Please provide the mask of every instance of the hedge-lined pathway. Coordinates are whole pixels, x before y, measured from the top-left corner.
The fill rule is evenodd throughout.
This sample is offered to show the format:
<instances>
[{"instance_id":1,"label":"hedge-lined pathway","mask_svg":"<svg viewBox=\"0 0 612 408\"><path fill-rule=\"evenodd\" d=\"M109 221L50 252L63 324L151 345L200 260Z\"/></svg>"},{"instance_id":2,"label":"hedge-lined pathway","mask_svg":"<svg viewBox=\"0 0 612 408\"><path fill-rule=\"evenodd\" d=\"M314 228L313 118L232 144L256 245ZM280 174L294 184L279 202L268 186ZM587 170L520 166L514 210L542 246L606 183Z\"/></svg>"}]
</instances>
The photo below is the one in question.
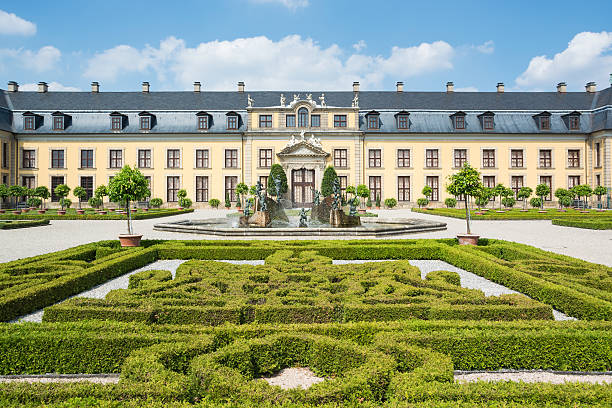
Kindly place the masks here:
<instances>
[{"instance_id":1,"label":"hedge-lined pathway","mask_svg":"<svg viewBox=\"0 0 612 408\"><path fill-rule=\"evenodd\" d=\"M590 230L556 226L548 220L536 221L490 221L480 220L473 222L473 232L485 237L508 240L534 246L542 249L583 259L588 261L612 266L612 230ZM117 239L117 235L126 231L126 221L51 221L51 225L41 228L1 231L0 262L8 261L60 250L95 241L109 239ZM418 218L441 221L447 223L448 230L387 237L390 239L403 238L449 238L465 232L465 220L415 213L406 208L398 210L373 210L383 217ZM152 229L161 219L134 220L134 230L149 239L232 239L228 237L210 236L156 231ZM163 218L163 223L187 219L199 219L223 217L227 214L228 210L196 210L194 213ZM256 239L319 239L316 237L281 237L269 236ZM354 239L357 237L339 237L335 239ZM245 239L243 236L234 239Z\"/></svg>"}]
</instances>

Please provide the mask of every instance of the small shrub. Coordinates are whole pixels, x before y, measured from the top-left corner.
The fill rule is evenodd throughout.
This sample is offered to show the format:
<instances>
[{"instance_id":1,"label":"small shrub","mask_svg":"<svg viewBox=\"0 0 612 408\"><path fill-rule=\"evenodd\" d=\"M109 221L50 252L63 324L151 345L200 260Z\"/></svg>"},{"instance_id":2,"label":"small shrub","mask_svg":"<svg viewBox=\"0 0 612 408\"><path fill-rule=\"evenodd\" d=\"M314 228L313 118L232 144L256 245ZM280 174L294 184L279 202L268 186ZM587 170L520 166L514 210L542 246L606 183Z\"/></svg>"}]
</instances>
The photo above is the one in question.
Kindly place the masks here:
<instances>
[{"instance_id":1,"label":"small shrub","mask_svg":"<svg viewBox=\"0 0 612 408\"><path fill-rule=\"evenodd\" d=\"M428 205L429 204L429 200L426 198L420 198L418 199L417 200L417 204L419 207L420 208Z\"/></svg>"},{"instance_id":2,"label":"small shrub","mask_svg":"<svg viewBox=\"0 0 612 408\"><path fill-rule=\"evenodd\" d=\"M66 198L61 198L59 202L61 207L67 209L71 207L72 202L70 199Z\"/></svg>"},{"instance_id":3,"label":"small shrub","mask_svg":"<svg viewBox=\"0 0 612 408\"><path fill-rule=\"evenodd\" d=\"M215 198L209 200L209 205L213 208L217 209L220 204L220 200L219 200Z\"/></svg>"},{"instance_id":4,"label":"small shrub","mask_svg":"<svg viewBox=\"0 0 612 408\"><path fill-rule=\"evenodd\" d=\"M163 200L160 198L152 198L149 202L150 206L154 208L159 208L163 204Z\"/></svg>"},{"instance_id":5,"label":"small shrub","mask_svg":"<svg viewBox=\"0 0 612 408\"><path fill-rule=\"evenodd\" d=\"M542 206L542 202L541 198L537 197L533 197L535 198L531 198L530 203L530 205L534 208L539 208Z\"/></svg>"},{"instance_id":6,"label":"small shrub","mask_svg":"<svg viewBox=\"0 0 612 408\"><path fill-rule=\"evenodd\" d=\"M393 207L397 206L397 200L394 198L388 198L386 199L385 199L384 203L387 208L395 208Z\"/></svg>"},{"instance_id":7,"label":"small shrub","mask_svg":"<svg viewBox=\"0 0 612 408\"><path fill-rule=\"evenodd\" d=\"M183 208L189 208L191 207L193 203L191 199L184 197L186 198L180 198L179 201L179 206Z\"/></svg>"},{"instance_id":8,"label":"small shrub","mask_svg":"<svg viewBox=\"0 0 612 408\"><path fill-rule=\"evenodd\" d=\"M36 197L29 197L27 201L27 205L30 207L38 207L42 204L42 200L40 198Z\"/></svg>"},{"instance_id":9,"label":"small shrub","mask_svg":"<svg viewBox=\"0 0 612 408\"><path fill-rule=\"evenodd\" d=\"M502 199L502 203L505 207L510 208L514 207L516 200L512 197L505 197Z\"/></svg>"},{"instance_id":10,"label":"small shrub","mask_svg":"<svg viewBox=\"0 0 612 408\"><path fill-rule=\"evenodd\" d=\"M94 196L89 198L88 203L92 208L99 208L102 204L102 199L98 197Z\"/></svg>"},{"instance_id":11,"label":"small shrub","mask_svg":"<svg viewBox=\"0 0 612 408\"><path fill-rule=\"evenodd\" d=\"M455 208L457 204L457 200L454 198L446 198L445 201L445 205L449 208Z\"/></svg>"}]
</instances>

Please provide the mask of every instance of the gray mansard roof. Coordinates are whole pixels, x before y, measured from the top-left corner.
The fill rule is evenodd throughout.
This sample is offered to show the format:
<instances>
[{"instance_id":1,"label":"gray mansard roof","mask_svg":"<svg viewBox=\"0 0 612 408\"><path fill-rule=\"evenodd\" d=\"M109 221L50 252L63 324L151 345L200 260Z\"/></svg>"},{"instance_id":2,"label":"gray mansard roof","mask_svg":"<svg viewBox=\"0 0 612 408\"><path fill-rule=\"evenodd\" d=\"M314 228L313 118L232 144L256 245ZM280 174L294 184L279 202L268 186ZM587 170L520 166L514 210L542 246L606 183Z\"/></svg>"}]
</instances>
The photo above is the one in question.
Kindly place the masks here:
<instances>
[{"instance_id":1,"label":"gray mansard roof","mask_svg":"<svg viewBox=\"0 0 612 408\"><path fill-rule=\"evenodd\" d=\"M359 91L360 127L366 132L365 114L373 109L380 112L381 128L376 132L406 132L397 129L394 114L402 110L410 113L410 133L470 133L483 132L478 115L486 111L494 112L495 130L491 133L539 133L532 115L545 111L551 112L551 130L540 133L587 133L603 129L612 129L612 87L595 93L579 92L560 93L556 92L453 92L421 92ZM51 124L50 114L56 110L71 116L71 121L65 132L70 133L109 133L109 113L117 111L127 116L127 124L121 133L138 133L138 113L146 110L156 116L156 125L151 129L151 133L196 133L194 113L201 111L208 112L212 118L211 132L227 132L225 114L229 111L236 111L241 117L239 132L245 131L247 96L251 95L255 107L279 106L280 93L284 94L288 101L297 93L302 100L310 92L316 101L323 92L307 91L199 92L99 92L7 92L0 89L0 129L23 133L22 113L29 111L44 117L43 124L33 133L49 133ZM331 107L351 107L353 92L333 92L324 92L327 105ZM578 111L582 114L580 131L569 131L561 116L573 111ZM466 130L454 130L449 115L458 111L466 112Z\"/></svg>"}]
</instances>

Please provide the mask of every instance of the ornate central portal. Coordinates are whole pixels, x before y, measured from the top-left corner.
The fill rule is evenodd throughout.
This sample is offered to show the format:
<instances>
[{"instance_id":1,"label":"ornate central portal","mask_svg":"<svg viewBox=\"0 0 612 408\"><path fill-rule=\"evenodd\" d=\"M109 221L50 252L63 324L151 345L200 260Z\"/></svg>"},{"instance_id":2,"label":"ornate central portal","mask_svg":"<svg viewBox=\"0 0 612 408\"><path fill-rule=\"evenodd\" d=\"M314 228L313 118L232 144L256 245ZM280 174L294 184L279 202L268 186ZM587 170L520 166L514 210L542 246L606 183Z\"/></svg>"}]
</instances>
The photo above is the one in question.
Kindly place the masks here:
<instances>
[{"instance_id":1,"label":"ornate central portal","mask_svg":"<svg viewBox=\"0 0 612 408\"><path fill-rule=\"evenodd\" d=\"M304 168L292 170L291 179L291 196L294 207L312 207L314 197L313 190L315 187L315 170L311 170Z\"/></svg>"}]
</instances>

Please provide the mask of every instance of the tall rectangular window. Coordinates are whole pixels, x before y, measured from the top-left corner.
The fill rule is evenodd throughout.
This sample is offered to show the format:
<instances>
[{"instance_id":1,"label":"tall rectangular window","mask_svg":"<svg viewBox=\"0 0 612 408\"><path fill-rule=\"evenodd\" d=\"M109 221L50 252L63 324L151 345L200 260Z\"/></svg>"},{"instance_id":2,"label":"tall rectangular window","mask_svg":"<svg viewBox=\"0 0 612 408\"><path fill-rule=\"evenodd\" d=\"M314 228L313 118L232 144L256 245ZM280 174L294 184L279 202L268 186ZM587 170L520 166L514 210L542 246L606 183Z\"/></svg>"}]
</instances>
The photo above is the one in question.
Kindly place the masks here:
<instances>
[{"instance_id":1,"label":"tall rectangular window","mask_svg":"<svg viewBox=\"0 0 612 408\"><path fill-rule=\"evenodd\" d=\"M265 190L267 190L268 178L268 176L259 176L259 178L258 179L261 184L262 188Z\"/></svg>"},{"instance_id":2,"label":"tall rectangular window","mask_svg":"<svg viewBox=\"0 0 612 408\"><path fill-rule=\"evenodd\" d=\"M167 152L167 168L179 168L181 167L180 162L180 149L168 149Z\"/></svg>"},{"instance_id":3,"label":"tall rectangular window","mask_svg":"<svg viewBox=\"0 0 612 408\"><path fill-rule=\"evenodd\" d=\"M348 167L347 156L347 149L334 149L333 154L334 163L334 167L339 168L344 168Z\"/></svg>"},{"instance_id":4,"label":"tall rectangular window","mask_svg":"<svg viewBox=\"0 0 612 408\"><path fill-rule=\"evenodd\" d=\"M347 127L347 115L334 115L334 127L338 128L341 127Z\"/></svg>"},{"instance_id":5,"label":"tall rectangular window","mask_svg":"<svg viewBox=\"0 0 612 408\"><path fill-rule=\"evenodd\" d=\"M8 168L8 143L4 142L2 144L2 168ZM2 183L5 184L7 183Z\"/></svg>"},{"instance_id":6,"label":"tall rectangular window","mask_svg":"<svg viewBox=\"0 0 612 408\"><path fill-rule=\"evenodd\" d=\"M598 174L594 177L596 177L595 186L600 186L601 184L601 176L602 175Z\"/></svg>"},{"instance_id":7,"label":"tall rectangular window","mask_svg":"<svg viewBox=\"0 0 612 408\"><path fill-rule=\"evenodd\" d=\"M209 168L209 150L207 149L197 149L196 152L196 168Z\"/></svg>"},{"instance_id":8,"label":"tall rectangular window","mask_svg":"<svg viewBox=\"0 0 612 408\"><path fill-rule=\"evenodd\" d=\"M540 184L544 184L548 186L550 190L549 195L545 196L544 195L544 200L547 201L551 201L553 196L552 176L540 176Z\"/></svg>"},{"instance_id":9,"label":"tall rectangular window","mask_svg":"<svg viewBox=\"0 0 612 408\"><path fill-rule=\"evenodd\" d=\"M64 130L64 117L62 116L53 116L53 130Z\"/></svg>"},{"instance_id":10,"label":"tall rectangular window","mask_svg":"<svg viewBox=\"0 0 612 408\"><path fill-rule=\"evenodd\" d=\"M180 177L178 176L167 176L167 202L178 202L177 193L180 188Z\"/></svg>"},{"instance_id":11,"label":"tall rectangular window","mask_svg":"<svg viewBox=\"0 0 612 408\"><path fill-rule=\"evenodd\" d=\"M341 196L346 198L346 190L348 183L348 176L338 176L339 181L340 185Z\"/></svg>"},{"instance_id":12,"label":"tall rectangular window","mask_svg":"<svg viewBox=\"0 0 612 408\"><path fill-rule=\"evenodd\" d=\"M33 116L25 116L24 119L24 129L27 130L35 130L35 117Z\"/></svg>"},{"instance_id":13,"label":"tall rectangular window","mask_svg":"<svg viewBox=\"0 0 612 408\"><path fill-rule=\"evenodd\" d=\"M540 130L550 130L550 117L546 116L541 116L539 120L540 128Z\"/></svg>"},{"instance_id":14,"label":"tall rectangular window","mask_svg":"<svg viewBox=\"0 0 612 408\"><path fill-rule=\"evenodd\" d=\"M29 189L33 189L36 187L35 182L35 176L27 175L29 176L22 176L22 186L23 186Z\"/></svg>"},{"instance_id":15,"label":"tall rectangular window","mask_svg":"<svg viewBox=\"0 0 612 408\"><path fill-rule=\"evenodd\" d=\"M112 116L111 119L111 130L122 130L122 119L124 119L120 116Z\"/></svg>"},{"instance_id":16,"label":"tall rectangular window","mask_svg":"<svg viewBox=\"0 0 612 408\"><path fill-rule=\"evenodd\" d=\"M24 169L28 169L35 168L36 166L36 160L35 155L36 151L33 149L24 149L23 151L22 166Z\"/></svg>"},{"instance_id":17,"label":"tall rectangular window","mask_svg":"<svg viewBox=\"0 0 612 408\"><path fill-rule=\"evenodd\" d=\"M539 167L542 168L551 168L552 166L552 150L548 149L544 149L546 150L540 150L539 153Z\"/></svg>"},{"instance_id":18,"label":"tall rectangular window","mask_svg":"<svg viewBox=\"0 0 612 408\"><path fill-rule=\"evenodd\" d=\"M482 150L483 162L483 168L495 168L495 150L493 149L484 149Z\"/></svg>"},{"instance_id":19,"label":"tall rectangular window","mask_svg":"<svg viewBox=\"0 0 612 408\"><path fill-rule=\"evenodd\" d=\"M262 168L270 168L272 165L272 149L259 149L259 167Z\"/></svg>"},{"instance_id":20,"label":"tall rectangular window","mask_svg":"<svg viewBox=\"0 0 612 408\"><path fill-rule=\"evenodd\" d=\"M572 188L578 185L580 185L580 176L578 175L576 176L569 176L568 179L568 188Z\"/></svg>"},{"instance_id":21,"label":"tall rectangular window","mask_svg":"<svg viewBox=\"0 0 612 408\"><path fill-rule=\"evenodd\" d=\"M238 150L236 149L226 149L225 152L225 168L238 168Z\"/></svg>"},{"instance_id":22,"label":"tall rectangular window","mask_svg":"<svg viewBox=\"0 0 612 408\"><path fill-rule=\"evenodd\" d=\"M271 128L272 126L272 115L259 115L259 127L262 128Z\"/></svg>"},{"instance_id":23,"label":"tall rectangular window","mask_svg":"<svg viewBox=\"0 0 612 408\"><path fill-rule=\"evenodd\" d=\"M316 114L318 115L311 115L311 126L314 127L319 127L321 126L320 121L320 115Z\"/></svg>"},{"instance_id":24,"label":"tall rectangular window","mask_svg":"<svg viewBox=\"0 0 612 408\"><path fill-rule=\"evenodd\" d=\"M600 143L595 143L595 167L601 167L601 156Z\"/></svg>"},{"instance_id":25,"label":"tall rectangular window","mask_svg":"<svg viewBox=\"0 0 612 408\"><path fill-rule=\"evenodd\" d=\"M289 114L291 115L286 115L286 127L296 127L295 115L293 114Z\"/></svg>"},{"instance_id":26,"label":"tall rectangular window","mask_svg":"<svg viewBox=\"0 0 612 408\"><path fill-rule=\"evenodd\" d=\"M369 176L369 180L370 198L373 202L376 201L376 198L382 199L382 176Z\"/></svg>"},{"instance_id":27,"label":"tall rectangular window","mask_svg":"<svg viewBox=\"0 0 612 408\"><path fill-rule=\"evenodd\" d=\"M93 160L94 162L93 153L94 153L92 149L82 149L81 152L80 164L80 168L93 168L94 166Z\"/></svg>"},{"instance_id":28,"label":"tall rectangular window","mask_svg":"<svg viewBox=\"0 0 612 408\"><path fill-rule=\"evenodd\" d=\"M455 129L465 129L465 120L464 116L456 116L455 119Z\"/></svg>"},{"instance_id":29,"label":"tall rectangular window","mask_svg":"<svg viewBox=\"0 0 612 408\"><path fill-rule=\"evenodd\" d=\"M521 149L512 149L511 152L511 167L516 168L522 168L524 167L523 156L523 150Z\"/></svg>"},{"instance_id":30,"label":"tall rectangular window","mask_svg":"<svg viewBox=\"0 0 612 408\"><path fill-rule=\"evenodd\" d=\"M151 128L151 117L149 116L141 116L140 119L140 129L143 130L150 130Z\"/></svg>"},{"instance_id":31,"label":"tall rectangular window","mask_svg":"<svg viewBox=\"0 0 612 408\"><path fill-rule=\"evenodd\" d=\"M381 149L369 149L369 167L372 168L377 168L381 167L381 156L382 154Z\"/></svg>"},{"instance_id":32,"label":"tall rectangular window","mask_svg":"<svg viewBox=\"0 0 612 408\"><path fill-rule=\"evenodd\" d=\"M406 202L410 201L410 177L408 176L398 176L397 180L398 182L398 194L397 198L399 202Z\"/></svg>"},{"instance_id":33,"label":"tall rectangular window","mask_svg":"<svg viewBox=\"0 0 612 408\"><path fill-rule=\"evenodd\" d=\"M397 152L397 167L404 168L409 168L410 166L410 150L408 149L398 149Z\"/></svg>"},{"instance_id":34,"label":"tall rectangular window","mask_svg":"<svg viewBox=\"0 0 612 408\"><path fill-rule=\"evenodd\" d=\"M518 192L524 185L524 177L522 176L512 176L511 179L511 188L514 192L514 197L518 199L517 194L518 196Z\"/></svg>"},{"instance_id":35,"label":"tall rectangular window","mask_svg":"<svg viewBox=\"0 0 612 408\"><path fill-rule=\"evenodd\" d=\"M236 176L225 176L225 197L229 197L229 198L231 202L235 202L237 201L236 192L236 187L238 183L238 177Z\"/></svg>"},{"instance_id":36,"label":"tall rectangular window","mask_svg":"<svg viewBox=\"0 0 612 408\"><path fill-rule=\"evenodd\" d=\"M207 115L200 115L202 116L198 116L198 129L201 130L205 130L209 129L209 119Z\"/></svg>"},{"instance_id":37,"label":"tall rectangular window","mask_svg":"<svg viewBox=\"0 0 612 408\"><path fill-rule=\"evenodd\" d=\"M53 168L57 168L61 169L65 168L65 165L64 150L52 150L51 153L51 167Z\"/></svg>"},{"instance_id":38,"label":"tall rectangular window","mask_svg":"<svg viewBox=\"0 0 612 408\"><path fill-rule=\"evenodd\" d=\"M569 117L569 126L570 130L579 130L580 128L580 117L574 115Z\"/></svg>"},{"instance_id":39,"label":"tall rectangular window","mask_svg":"<svg viewBox=\"0 0 612 408\"><path fill-rule=\"evenodd\" d=\"M397 125L398 129L408 129L409 127L409 116L404 114L397 116Z\"/></svg>"},{"instance_id":40,"label":"tall rectangular window","mask_svg":"<svg viewBox=\"0 0 612 408\"><path fill-rule=\"evenodd\" d=\"M580 167L580 150L574 149L570 149L572 150L568 150L568 167L571 168L576 168Z\"/></svg>"},{"instance_id":41,"label":"tall rectangular window","mask_svg":"<svg viewBox=\"0 0 612 408\"><path fill-rule=\"evenodd\" d=\"M149 149L139 149L138 152L138 167L141 168L151 168L151 150Z\"/></svg>"},{"instance_id":42,"label":"tall rectangular window","mask_svg":"<svg viewBox=\"0 0 612 408\"><path fill-rule=\"evenodd\" d=\"M86 202L87 201L93 196L94 190L93 176L81 176L80 179L80 186L84 189L87 194L87 196L80 201L82 201Z\"/></svg>"},{"instance_id":43,"label":"tall rectangular window","mask_svg":"<svg viewBox=\"0 0 612 408\"><path fill-rule=\"evenodd\" d=\"M485 130L493 130L494 128L494 121L492 116L484 116L483 119L483 126Z\"/></svg>"},{"instance_id":44,"label":"tall rectangular window","mask_svg":"<svg viewBox=\"0 0 612 408\"><path fill-rule=\"evenodd\" d=\"M438 149L426 149L426 167L429 168L438 168L439 164Z\"/></svg>"},{"instance_id":45,"label":"tall rectangular window","mask_svg":"<svg viewBox=\"0 0 612 408\"><path fill-rule=\"evenodd\" d=\"M483 186L491 189L495 187L496 183L496 179L495 176L483 176ZM496 197L492 197L491 196L490 201L494 201Z\"/></svg>"},{"instance_id":46,"label":"tall rectangular window","mask_svg":"<svg viewBox=\"0 0 612 408\"><path fill-rule=\"evenodd\" d=\"M109 150L109 168L121 168L123 165L122 155L123 151L119 149L111 149L113 150Z\"/></svg>"},{"instance_id":47,"label":"tall rectangular window","mask_svg":"<svg viewBox=\"0 0 612 408\"><path fill-rule=\"evenodd\" d=\"M234 130L238 129L238 116L232 115L228 116L227 117L227 129Z\"/></svg>"},{"instance_id":48,"label":"tall rectangular window","mask_svg":"<svg viewBox=\"0 0 612 408\"><path fill-rule=\"evenodd\" d=\"M51 179L51 200L54 202L58 202L60 197L55 194L55 188L59 185L64 184L64 177L62 176L52 176Z\"/></svg>"},{"instance_id":49,"label":"tall rectangular window","mask_svg":"<svg viewBox=\"0 0 612 408\"><path fill-rule=\"evenodd\" d=\"M431 200L432 201L438 201L439 199L439 177L437 176L427 176L426 179L426 185L430 187L432 189Z\"/></svg>"},{"instance_id":50,"label":"tall rectangular window","mask_svg":"<svg viewBox=\"0 0 612 408\"><path fill-rule=\"evenodd\" d=\"M196 176L196 202L208 202L209 191L208 176Z\"/></svg>"},{"instance_id":51,"label":"tall rectangular window","mask_svg":"<svg viewBox=\"0 0 612 408\"><path fill-rule=\"evenodd\" d=\"M467 161L467 149L455 149L454 152L454 167L456 168L460 168L464 166L464 165Z\"/></svg>"}]
</instances>

